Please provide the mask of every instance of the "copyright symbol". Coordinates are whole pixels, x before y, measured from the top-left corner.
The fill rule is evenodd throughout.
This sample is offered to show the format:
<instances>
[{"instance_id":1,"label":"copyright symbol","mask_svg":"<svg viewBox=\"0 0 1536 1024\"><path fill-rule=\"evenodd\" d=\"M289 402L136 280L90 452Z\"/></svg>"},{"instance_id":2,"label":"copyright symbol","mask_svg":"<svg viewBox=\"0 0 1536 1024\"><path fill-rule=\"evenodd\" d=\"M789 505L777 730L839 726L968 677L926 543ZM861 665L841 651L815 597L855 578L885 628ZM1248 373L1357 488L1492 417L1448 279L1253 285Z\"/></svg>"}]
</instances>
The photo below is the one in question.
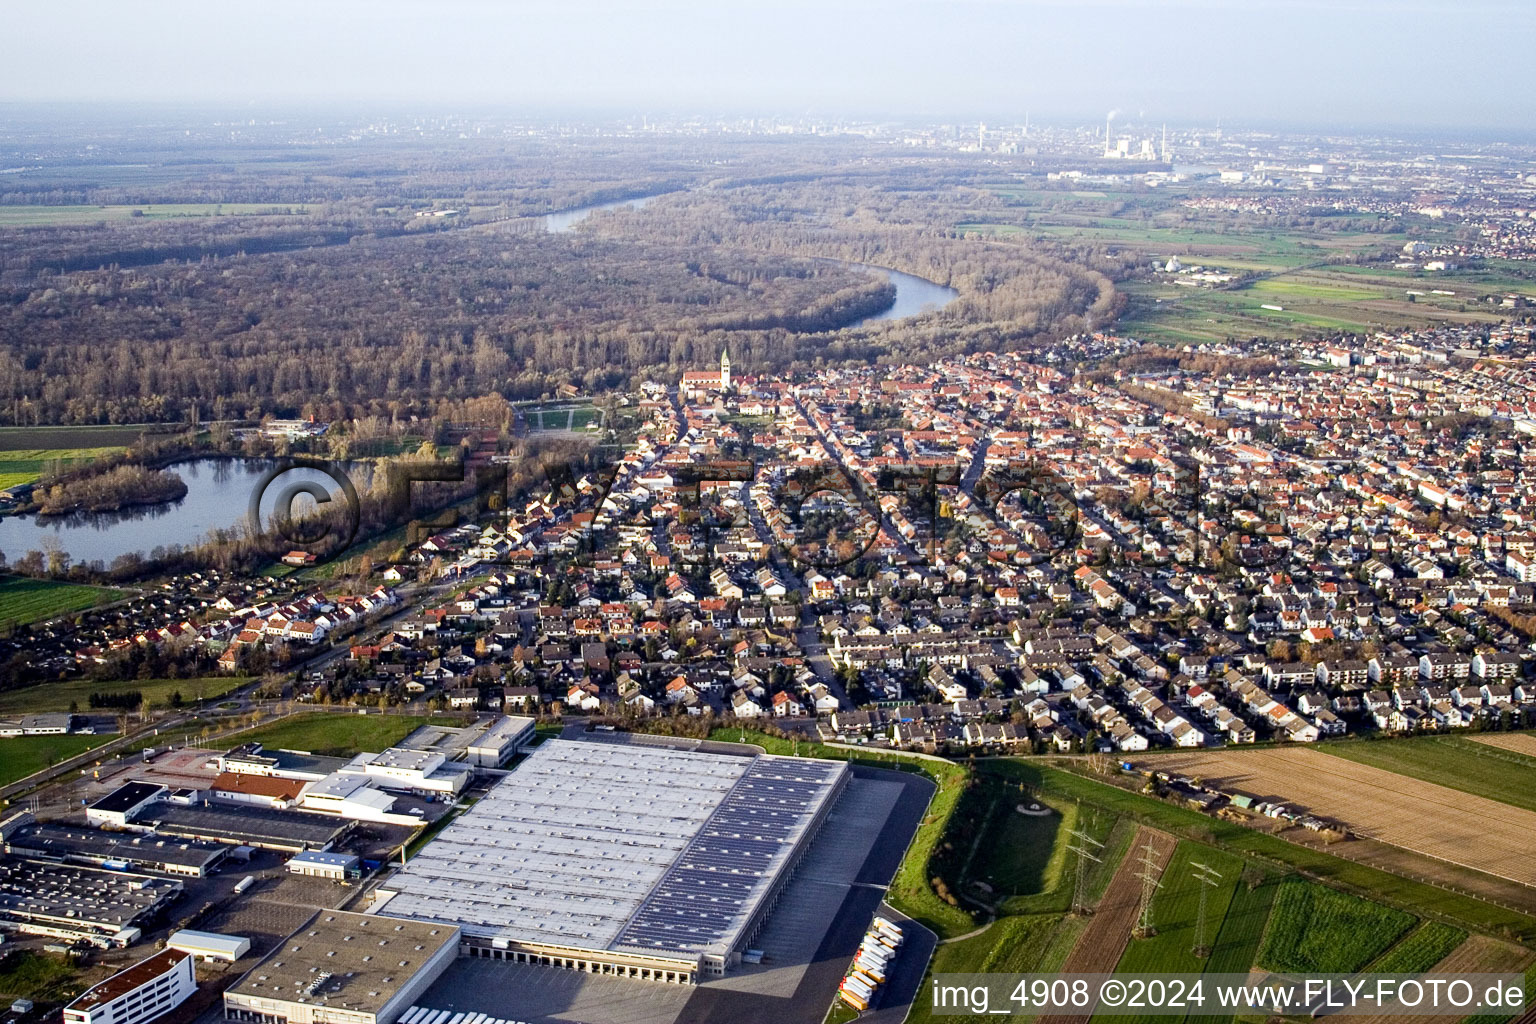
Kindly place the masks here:
<instances>
[{"instance_id":1,"label":"copyright symbol","mask_svg":"<svg viewBox=\"0 0 1536 1024\"><path fill-rule=\"evenodd\" d=\"M267 470L253 487L248 509L248 525L253 538L264 544L284 543L295 549L317 555L346 548L357 534L360 524L360 504L354 484L344 470L319 460L284 459ZM263 525L261 509L268 492L282 476L304 470L310 471L309 478L293 480L276 492L271 507L270 526ZM315 514L299 517L294 504L302 494L313 502ZM312 477L317 474L327 477L340 489L334 493Z\"/></svg>"},{"instance_id":2,"label":"copyright symbol","mask_svg":"<svg viewBox=\"0 0 1536 1024\"><path fill-rule=\"evenodd\" d=\"M1118 1006L1126 999L1126 987L1124 983L1113 979L1108 979L1102 984L1100 992L1100 1000L1103 1005L1110 1006Z\"/></svg>"}]
</instances>

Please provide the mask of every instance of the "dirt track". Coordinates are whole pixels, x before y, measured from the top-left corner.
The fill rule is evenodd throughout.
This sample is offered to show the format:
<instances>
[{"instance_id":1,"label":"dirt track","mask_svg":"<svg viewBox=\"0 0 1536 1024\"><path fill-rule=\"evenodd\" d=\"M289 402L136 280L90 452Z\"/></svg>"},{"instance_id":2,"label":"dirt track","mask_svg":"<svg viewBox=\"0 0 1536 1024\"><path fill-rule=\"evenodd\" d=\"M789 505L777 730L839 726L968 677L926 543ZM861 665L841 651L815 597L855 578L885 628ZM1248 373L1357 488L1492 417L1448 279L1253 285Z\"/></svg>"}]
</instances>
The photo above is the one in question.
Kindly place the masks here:
<instances>
[{"instance_id":1,"label":"dirt track","mask_svg":"<svg viewBox=\"0 0 1536 1024\"><path fill-rule=\"evenodd\" d=\"M1194 776L1213 786L1287 804L1343 823L1359 835L1527 885L1536 885L1536 858L1531 857L1531 836L1536 834L1536 813L1301 747L1242 751L1206 751L1170 754L1156 759L1159 769Z\"/></svg>"},{"instance_id":2,"label":"dirt track","mask_svg":"<svg viewBox=\"0 0 1536 1024\"><path fill-rule=\"evenodd\" d=\"M1062 972L1112 973L1121 958L1136 922L1142 888L1141 869L1142 847L1150 843L1154 848L1157 862L1165 867L1174 850L1177 841L1169 834L1143 827L1139 829L1130 848L1111 879L1093 915L1062 968ZM1053 1015L1040 1018L1039 1024L1086 1024L1091 1015L1085 1012L1080 1015Z\"/></svg>"}]
</instances>

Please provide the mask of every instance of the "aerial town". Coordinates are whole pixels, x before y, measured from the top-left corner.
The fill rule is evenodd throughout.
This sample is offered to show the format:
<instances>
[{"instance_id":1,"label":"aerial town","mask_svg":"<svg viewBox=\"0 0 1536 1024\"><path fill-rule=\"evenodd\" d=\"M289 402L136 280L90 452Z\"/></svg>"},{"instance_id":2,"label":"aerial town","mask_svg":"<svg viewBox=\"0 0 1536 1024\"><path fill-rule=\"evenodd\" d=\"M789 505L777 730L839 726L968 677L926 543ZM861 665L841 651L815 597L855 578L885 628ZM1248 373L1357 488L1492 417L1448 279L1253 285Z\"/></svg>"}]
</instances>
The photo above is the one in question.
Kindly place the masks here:
<instances>
[{"instance_id":1,"label":"aerial town","mask_svg":"<svg viewBox=\"0 0 1536 1024\"><path fill-rule=\"evenodd\" d=\"M124 649L190 651L223 672L291 664L293 678L176 740L172 709L140 752L55 766L3 820L4 927L80 957L134 947L161 933L165 949L71 1002L65 1019L89 1024L150 998L178 1003L199 993L189 964L266 956L221 995L228 1020L300 1020L331 1006L370 1021L434 1020L442 994L473 984L446 972L457 956L691 987L759 965L776 943L808 941L769 910L808 898L790 880L805 856L859 868L874 852L821 829L851 815L889 834L911 828L901 784L852 775L842 757L884 751L945 755L1107 755L1128 776L1147 752L1339 742L1362 736L1513 732L1536 725L1536 684L1529 669L1536 558L1521 438L1536 431L1536 379L1523 364L1531 331L1515 325L1271 347L1263 374L1217 352L1206 367L1072 374L1013 355L980 354L916 367L836 369L789 381L736 374L729 359L630 395L639 428L603 462L559 473L482 518L419 534L403 557L343 589L195 573L132 605L133 633L87 619L37 654L76 674ZM321 718L384 712L440 715L388 748L343 757L199 738L260 718L257 707L325 709ZM842 990L845 1004L867 1009L899 960L903 914L887 905ZM8 717L3 736L144 731L143 708L106 715L94 707ZM372 978L367 956L300 968L307 942L333 949L381 929L410 952L389 977ZM1254 807L1250 796L1177 777L1165 792L1207 810ZM722 738L736 728L832 753L832 759L778 757ZM310 886L277 925L268 903L244 902L250 886ZM1271 803L1255 810L1315 831L1346 831L1352 823ZM1082 353L1135 350L1130 338L1077 338ZM721 866L751 875L717 890ZM765 975L760 996L793 992Z\"/></svg>"},{"instance_id":2,"label":"aerial town","mask_svg":"<svg viewBox=\"0 0 1536 1024\"><path fill-rule=\"evenodd\" d=\"M0 1024L975 1024L1005 1015L1050 1024L1153 1019L1273 1024L1325 1017L1536 1024L1536 153L1528 4L1245 4L789 4L317 4L180 11L85 1L8 10L0 83Z\"/></svg>"}]
</instances>

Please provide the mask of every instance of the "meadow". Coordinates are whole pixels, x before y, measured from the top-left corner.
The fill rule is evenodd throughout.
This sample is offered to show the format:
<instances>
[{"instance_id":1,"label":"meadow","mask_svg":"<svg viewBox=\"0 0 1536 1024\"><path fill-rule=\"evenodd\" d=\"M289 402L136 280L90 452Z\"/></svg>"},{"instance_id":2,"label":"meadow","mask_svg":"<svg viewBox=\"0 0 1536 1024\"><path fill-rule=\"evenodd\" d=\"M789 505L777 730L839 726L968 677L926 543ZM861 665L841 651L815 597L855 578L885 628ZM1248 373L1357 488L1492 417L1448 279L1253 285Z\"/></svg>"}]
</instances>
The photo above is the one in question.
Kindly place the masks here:
<instances>
[{"instance_id":1,"label":"meadow","mask_svg":"<svg viewBox=\"0 0 1536 1024\"><path fill-rule=\"evenodd\" d=\"M110 694L140 692L150 708L171 706L172 695L180 692L184 706L200 700L214 700L249 682L247 677L229 676L180 679L155 679L105 682L83 679L47 682L21 689L0 692L0 714L68 711L73 703L82 714L92 711L88 701L93 693ZM113 713L110 708L101 713Z\"/></svg>"},{"instance_id":2,"label":"meadow","mask_svg":"<svg viewBox=\"0 0 1536 1024\"><path fill-rule=\"evenodd\" d=\"M32 483L46 472L62 469L120 453L124 450L122 446L107 445L92 447L68 448L28 448L0 450L0 490L26 483Z\"/></svg>"},{"instance_id":3,"label":"meadow","mask_svg":"<svg viewBox=\"0 0 1536 1024\"><path fill-rule=\"evenodd\" d=\"M1004 211L978 207L976 218L956 224L957 232L1002 239L1132 252L1150 264L1176 256L1183 264L1232 274L1237 280L1216 288L1177 286L1172 275L1133 279L1116 285L1130 300L1118 323L1122 332L1147 340L1177 344L1254 337L1282 338L1459 323L1496 322L1508 313L1485 299L1509 293L1536 294L1531 268L1500 261L1436 272L1394 267L1404 240L1436 240L1447 228L1427 221L1395 222L1382 231L1325 230L1326 220L1309 227L1277 228L1178 207L1176 190L1155 196L1144 192L1094 192L997 186L987 190L1008 203Z\"/></svg>"},{"instance_id":4,"label":"meadow","mask_svg":"<svg viewBox=\"0 0 1536 1024\"><path fill-rule=\"evenodd\" d=\"M442 716L422 716L336 712L310 712L296 715L240 733L238 738L241 743L258 742L270 749L298 750L326 756L350 756L363 751L378 752L396 744L420 726L427 724L458 724L457 720Z\"/></svg>"},{"instance_id":5,"label":"meadow","mask_svg":"<svg viewBox=\"0 0 1536 1024\"><path fill-rule=\"evenodd\" d=\"M89 205L22 205L0 206L0 227L9 228L47 226L82 226L114 221L229 216L249 216L308 215L308 207L282 204L224 203L220 204L162 204L93 206Z\"/></svg>"},{"instance_id":6,"label":"meadow","mask_svg":"<svg viewBox=\"0 0 1536 1024\"><path fill-rule=\"evenodd\" d=\"M81 735L68 734L0 738L0 785L8 785L69 758L109 742L114 737L107 735Z\"/></svg>"},{"instance_id":7,"label":"meadow","mask_svg":"<svg viewBox=\"0 0 1536 1024\"><path fill-rule=\"evenodd\" d=\"M0 630L50 619L115 601L125 596L123 592L115 589L23 577L5 576L0 578Z\"/></svg>"}]
</instances>

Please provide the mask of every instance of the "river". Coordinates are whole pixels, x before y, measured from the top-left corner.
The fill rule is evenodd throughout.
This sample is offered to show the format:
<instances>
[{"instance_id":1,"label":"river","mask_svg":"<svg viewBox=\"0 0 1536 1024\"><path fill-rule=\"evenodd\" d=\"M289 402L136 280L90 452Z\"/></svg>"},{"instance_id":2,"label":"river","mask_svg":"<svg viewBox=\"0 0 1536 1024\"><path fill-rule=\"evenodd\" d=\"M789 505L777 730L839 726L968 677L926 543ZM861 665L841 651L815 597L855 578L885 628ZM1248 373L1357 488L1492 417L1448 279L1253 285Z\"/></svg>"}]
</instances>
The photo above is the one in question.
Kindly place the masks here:
<instances>
[{"instance_id":1,"label":"river","mask_svg":"<svg viewBox=\"0 0 1536 1024\"><path fill-rule=\"evenodd\" d=\"M156 547L194 546L215 529L245 528L252 494L277 460L237 458L197 458L165 467L186 481L188 493L179 501L112 512L74 514L54 517L12 516L0 517L0 549L11 562L32 550L45 551L56 545L77 563L99 561L108 566L119 556L134 552L148 558ZM300 467L281 473L265 491L261 509L264 521L270 515L277 496L291 484L306 482L322 484L327 492L339 497L340 485L321 472ZM351 465L349 471L359 492L366 489L370 466ZM295 499L292 512L301 516L312 504L308 496Z\"/></svg>"},{"instance_id":2,"label":"river","mask_svg":"<svg viewBox=\"0 0 1536 1024\"><path fill-rule=\"evenodd\" d=\"M900 319L941 308L958 297L958 290L917 276L887 268L828 257L820 258L866 272L884 274L896 288L896 295L891 305L882 311L849 323L845 327L853 328ZM658 196L653 195L584 206L546 215L543 221L547 233L568 233L594 212L629 207L640 209Z\"/></svg>"},{"instance_id":3,"label":"river","mask_svg":"<svg viewBox=\"0 0 1536 1024\"><path fill-rule=\"evenodd\" d=\"M198 458L167 467L181 476L189 488L186 497L174 502L107 513L79 513L62 517L0 516L0 551L12 561L33 550L46 551L56 545L77 563L99 561L108 566L122 554L137 553L148 558L157 547L192 546L206 539L211 530L245 527L252 492L274 460L260 459ZM956 299L958 291L920 277L883 267L832 259L850 268L886 275L896 288L895 301L886 309L845 326L856 327L897 320L939 308ZM641 208L657 196L648 196L586 206L547 215L543 220L546 232L566 233L595 211L628 207ZM302 481L318 482L334 495L340 488L324 474L300 468L286 473L269 489L262 510L264 519L271 511L272 497L289 484ZM366 488L367 467L353 466L349 469L360 491ZM302 515L310 500L302 497L293 510Z\"/></svg>"}]
</instances>

